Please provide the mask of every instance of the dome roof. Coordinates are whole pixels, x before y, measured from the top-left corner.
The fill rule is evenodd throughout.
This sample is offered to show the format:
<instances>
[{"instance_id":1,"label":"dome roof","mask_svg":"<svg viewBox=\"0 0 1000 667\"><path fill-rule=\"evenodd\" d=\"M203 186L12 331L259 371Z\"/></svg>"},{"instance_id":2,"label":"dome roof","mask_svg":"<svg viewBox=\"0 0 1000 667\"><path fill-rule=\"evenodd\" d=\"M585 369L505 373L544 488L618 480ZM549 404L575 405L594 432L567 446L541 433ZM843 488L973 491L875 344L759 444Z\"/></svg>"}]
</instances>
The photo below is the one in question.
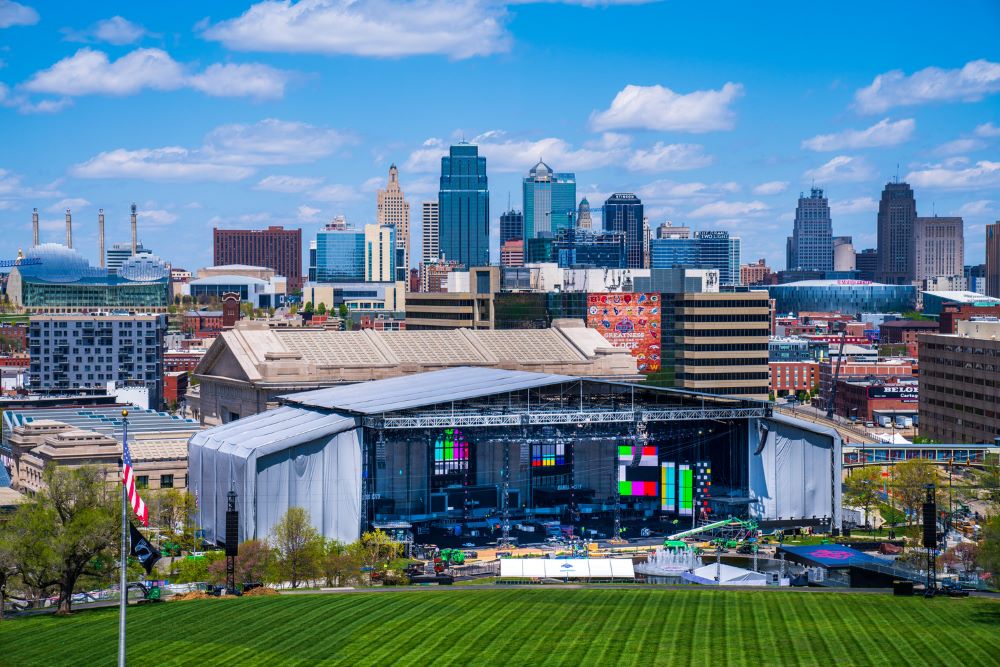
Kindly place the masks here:
<instances>
[{"instance_id":1,"label":"dome roof","mask_svg":"<svg viewBox=\"0 0 1000 667\"><path fill-rule=\"evenodd\" d=\"M540 160L530 171L529 174L533 176L548 176L552 174L552 170L547 164Z\"/></svg>"},{"instance_id":2,"label":"dome roof","mask_svg":"<svg viewBox=\"0 0 1000 667\"><path fill-rule=\"evenodd\" d=\"M118 276L131 281L148 282L166 279L169 275L169 267L157 256L150 253L145 253L129 257L117 271Z\"/></svg>"},{"instance_id":3,"label":"dome roof","mask_svg":"<svg viewBox=\"0 0 1000 667\"><path fill-rule=\"evenodd\" d=\"M585 196L581 201L579 206L581 207L579 208L589 208L589 202L588 200Z\"/></svg>"},{"instance_id":4,"label":"dome roof","mask_svg":"<svg viewBox=\"0 0 1000 667\"><path fill-rule=\"evenodd\" d=\"M82 279L98 277L107 273L98 268L92 267L86 259L75 250L64 245L55 243L44 243L29 249L25 254L25 259L36 259L40 261L35 264L27 264L16 267L22 276L35 278L49 282L76 282Z\"/></svg>"}]
</instances>

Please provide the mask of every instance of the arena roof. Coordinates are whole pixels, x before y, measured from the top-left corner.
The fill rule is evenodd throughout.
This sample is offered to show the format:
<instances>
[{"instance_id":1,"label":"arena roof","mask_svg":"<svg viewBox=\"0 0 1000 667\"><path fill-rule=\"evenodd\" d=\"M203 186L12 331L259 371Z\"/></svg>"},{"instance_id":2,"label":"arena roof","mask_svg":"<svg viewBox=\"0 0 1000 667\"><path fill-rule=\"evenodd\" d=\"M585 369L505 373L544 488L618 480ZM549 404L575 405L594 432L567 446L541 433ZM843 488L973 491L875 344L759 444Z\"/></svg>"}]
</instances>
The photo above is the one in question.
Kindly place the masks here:
<instances>
[{"instance_id":1,"label":"arena roof","mask_svg":"<svg viewBox=\"0 0 1000 667\"><path fill-rule=\"evenodd\" d=\"M375 414L533 388L578 380L571 376L514 371L492 368L458 367L443 370L386 379L380 381L327 388L281 397L290 403L360 414Z\"/></svg>"},{"instance_id":2,"label":"arena roof","mask_svg":"<svg viewBox=\"0 0 1000 667\"><path fill-rule=\"evenodd\" d=\"M874 287L878 288L883 287L901 287L896 285L891 285L868 281L858 280L816 279L818 280L806 280L766 286L770 288L779 288L792 287L796 288L805 287Z\"/></svg>"},{"instance_id":3,"label":"arena roof","mask_svg":"<svg viewBox=\"0 0 1000 667\"><path fill-rule=\"evenodd\" d=\"M29 409L8 409L3 412L4 428L9 429L29 423L44 420L58 421L77 429L93 431L120 438L123 430L121 411L126 405ZM176 433L180 435L197 431L202 428L196 421L172 416L166 413L140 409L128 405L129 432L133 435L159 433L163 434Z\"/></svg>"}]
</instances>

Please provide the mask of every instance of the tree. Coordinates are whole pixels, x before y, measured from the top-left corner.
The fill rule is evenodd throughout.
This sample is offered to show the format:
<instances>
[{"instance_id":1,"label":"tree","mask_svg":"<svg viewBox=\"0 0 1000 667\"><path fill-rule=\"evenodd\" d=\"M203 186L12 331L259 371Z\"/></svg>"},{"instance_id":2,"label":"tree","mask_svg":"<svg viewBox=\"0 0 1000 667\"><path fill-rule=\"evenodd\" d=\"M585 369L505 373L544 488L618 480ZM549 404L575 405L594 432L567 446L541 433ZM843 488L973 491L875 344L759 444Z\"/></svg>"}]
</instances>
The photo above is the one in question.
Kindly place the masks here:
<instances>
[{"instance_id":1,"label":"tree","mask_svg":"<svg viewBox=\"0 0 1000 667\"><path fill-rule=\"evenodd\" d=\"M0 535L0 621L2 621L4 616L5 601L8 582L17 574L17 564L14 552L8 536L4 535Z\"/></svg>"},{"instance_id":2,"label":"tree","mask_svg":"<svg viewBox=\"0 0 1000 667\"><path fill-rule=\"evenodd\" d=\"M978 484L982 491L984 499L991 504L994 510L1000 510L1000 463L991 454L983 470L979 475Z\"/></svg>"},{"instance_id":3,"label":"tree","mask_svg":"<svg viewBox=\"0 0 1000 667\"><path fill-rule=\"evenodd\" d=\"M318 532L312 525L306 510L300 507L291 507L273 529L272 536L274 548L277 552L276 561L278 571L283 579L289 581L293 589L306 580L315 578L319 570L319 564L323 551L323 542Z\"/></svg>"},{"instance_id":4,"label":"tree","mask_svg":"<svg viewBox=\"0 0 1000 667\"><path fill-rule=\"evenodd\" d=\"M1000 514L990 518L983 527L982 536L979 545L978 559L980 564L995 577L1000 575Z\"/></svg>"},{"instance_id":5,"label":"tree","mask_svg":"<svg viewBox=\"0 0 1000 667\"><path fill-rule=\"evenodd\" d=\"M270 581L270 574L273 563L273 554L269 544L264 540L248 540L240 543L234 565L234 578L237 583L266 583ZM208 564L208 579L217 584L225 583L226 577L226 559L221 559Z\"/></svg>"},{"instance_id":6,"label":"tree","mask_svg":"<svg viewBox=\"0 0 1000 667\"><path fill-rule=\"evenodd\" d=\"M962 542L946 550L942 557L944 562L953 567L958 565L962 566L963 571L967 573L975 571L979 556L979 546L971 542Z\"/></svg>"},{"instance_id":7,"label":"tree","mask_svg":"<svg viewBox=\"0 0 1000 667\"><path fill-rule=\"evenodd\" d=\"M347 304L343 303L338 307L339 316L346 321L349 316L348 308Z\"/></svg>"},{"instance_id":8,"label":"tree","mask_svg":"<svg viewBox=\"0 0 1000 667\"><path fill-rule=\"evenodd\" d=\"M865 526L869 525L869 517L870 511L877 501L879 492L881 488L881 471L879 467L870 467L866 466L853 471L846 481L845 486L845 499L864 510L865 520Z\"/></svg>"},{"instance_id":9,"label":"tree","mask_svg":"<svg viewBox=\"0 0 1000 667\"><path fill-rule=\"evenodd\" d=\"M327 307L325 303L326 302L320 302L316 310L317 315L325 315L327 312Z\"/></svg>"},{"instance_id":10,"label":"tree","mask_svg":"<svg viewBox=\"0 0 1000 667\"><path fill-rule=\"evenodd\" d=\"M321 568L328 587L344 585L357 575L360 565L357 558L348 545L338 540L332 539L326 542Z\"/></svg>"},{"instance_id":11,"label":"tree","mask_svg":"<svg viewBox=\"0 0 1000 667\"><path fill-rule=\"evenodd\" d=\"M903 508L909 513L910 524L926 499L926 485L936 482L936 474L932 463L925 459L911 459L897 464L893 472L893 487L895 494Z\"/></svg>"},{"instance_id":12,"label":"tree","mask_svg":"<svg viewBox=\"0 0 1000 667\"><path fill-rule=\"evenodd\" d=\"M176 489L161 489L153 491L147 491L144 498L150 510L150 523L166 534L183 536L192 531L193 521L197 513L197 505L193 495L184 490Z\"/></svg>"},{"instance_id":13,"label":"tree","mask_svg":"<svg viewBox=\"0 0 1000 667\"><path fill-rule=\"evenodd\" d=\"M100 575L93 566L96 557L103 554L103 562L114 562L112 548L116 546L120 525L116 510L117 485L108 485L101 470L89 466L73 469L50 466L44 472L45 487L32 500L18 507L9 523L14 558L26 583L38 590L58 587L58 614L70 613L72 597L78 580L86 574Z\"/></svg>"},{"instance_id":14,"label":"tree","mask_svg":"<svg viewBox=\"0 0 1000 667\"><path fill-rule=\"evenodd\" d=\"M351 545L351 549L362 565L372 571L381 563L389 561L396 557L399 547L398 543L392 541L386 533L377 529L363 533L359 540Z\"/></svg>"},{"instance_id":15,"label":"tree","mask_svg":"<svg viewBox=\"0 0 1000 667\"><path fill-rule=\"evenodd\" d=\"M304 312L308 314L312 314L314 311L314 307L312 302L308 300L305 304L304 308Z\"/></svg>"}]
</instances>

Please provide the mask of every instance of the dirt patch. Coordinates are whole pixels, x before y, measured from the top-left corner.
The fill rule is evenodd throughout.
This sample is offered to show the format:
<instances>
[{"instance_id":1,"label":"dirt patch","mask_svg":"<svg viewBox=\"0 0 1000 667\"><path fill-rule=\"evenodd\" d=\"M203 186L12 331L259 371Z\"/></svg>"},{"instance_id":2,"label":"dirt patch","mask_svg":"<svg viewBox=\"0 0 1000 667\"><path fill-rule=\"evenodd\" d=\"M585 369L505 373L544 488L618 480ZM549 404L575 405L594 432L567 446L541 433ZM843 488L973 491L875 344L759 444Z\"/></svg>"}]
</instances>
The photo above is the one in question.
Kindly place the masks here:
<instances>
[{"instance_id":1,"label":"dirt patch","mask_svg":"<svg viewBox=\"0 0 1000 667\"><path fill-rule=\"evenodd\" d=\"M258 587L244 593L243 592L243 596L272 596L279 595L278 591L272 588L266 587Z\"/></svg>"},{"instance_id":2,"label":"dirt patch","mask_svg":"<svg viewBox=\"0 0 1000 667\"><path fill-rule=\"evenodd\" d=\"M191 600L214 599L219 599L215 596L211 596L203 591L193 591L171 597L171 601L184 601Z\"/></svg>"}]
</instances>

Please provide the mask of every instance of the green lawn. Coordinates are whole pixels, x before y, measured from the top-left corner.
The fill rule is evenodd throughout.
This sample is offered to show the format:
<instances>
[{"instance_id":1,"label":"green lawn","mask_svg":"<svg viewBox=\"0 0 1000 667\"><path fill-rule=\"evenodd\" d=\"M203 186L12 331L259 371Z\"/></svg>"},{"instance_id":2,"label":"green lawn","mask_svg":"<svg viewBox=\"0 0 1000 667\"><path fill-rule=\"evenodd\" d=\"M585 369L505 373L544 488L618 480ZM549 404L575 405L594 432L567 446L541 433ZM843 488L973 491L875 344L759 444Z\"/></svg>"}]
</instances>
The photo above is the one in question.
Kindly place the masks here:
<instances>
[{"instance_id":1,"label":"green lawn","mask_svg":"<svg viewBox=\"0 0 1000 667\"><path fill-rule=\"evenodd\" d=\"M953 666L996 665L1000 659L1000 601L973 598L951 599L894 598L889 595L783 591L643 590L546 589L446 590L289 596L162 603L129 609L129 663L136 665L211 664L268 665L421 665L434 664L519 666L524 665L823 665L949 665ZM116 657L117 610L107 609L79 613L69 618L38 617L0 622L0 665L111 665Z\"/></svg>"}]
</instances>

